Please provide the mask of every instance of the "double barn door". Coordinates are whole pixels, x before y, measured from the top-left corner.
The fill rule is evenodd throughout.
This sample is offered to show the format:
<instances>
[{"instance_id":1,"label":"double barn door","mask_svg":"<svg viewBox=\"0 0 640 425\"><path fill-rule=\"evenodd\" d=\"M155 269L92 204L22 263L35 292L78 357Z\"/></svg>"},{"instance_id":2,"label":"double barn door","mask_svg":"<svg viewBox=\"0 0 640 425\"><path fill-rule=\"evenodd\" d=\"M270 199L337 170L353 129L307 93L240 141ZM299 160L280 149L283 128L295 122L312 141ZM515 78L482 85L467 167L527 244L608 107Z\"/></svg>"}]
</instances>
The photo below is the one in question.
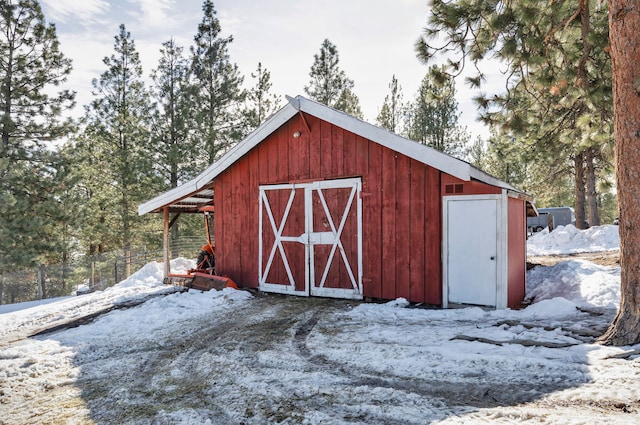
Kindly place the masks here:
<instances>
[{"instance_id":1,"label":"double barn door","mask_svg":"<svg viewBox=\"0 0 640 425\"><path fill-rule=\"evenodd\" d=\"M308 296L317 296L354 299L362 299L362 225L361 180L357 178L319 181L295 184L266 185L259 188L260 215L259 220L259 288L263 291Z\"/></svg>"}]
</instances>

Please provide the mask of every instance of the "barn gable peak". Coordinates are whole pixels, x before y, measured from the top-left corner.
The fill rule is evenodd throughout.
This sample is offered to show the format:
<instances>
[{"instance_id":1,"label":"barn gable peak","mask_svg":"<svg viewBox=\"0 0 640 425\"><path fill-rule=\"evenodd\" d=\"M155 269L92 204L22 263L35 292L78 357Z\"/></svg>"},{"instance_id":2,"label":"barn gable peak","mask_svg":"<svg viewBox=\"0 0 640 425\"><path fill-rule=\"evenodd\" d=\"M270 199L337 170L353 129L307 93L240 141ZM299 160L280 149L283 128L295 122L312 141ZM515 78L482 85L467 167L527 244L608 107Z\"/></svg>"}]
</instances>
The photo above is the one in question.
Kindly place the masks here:
<instances>
[{"instance_id":1,"label":"barn gable peak","mask_svg":"<svg viewBox=\"0 0 640 425\"><path fill-rule=\"evenodd\" d=\"M219 159L193 179L138 206L139 216L151 212L160 212L164 207L169 206L178 211L183 207L190 212L197 209L197 199L211 198L210 184L218 176L297 114L304 113L325 121L399 153L465 181L476 180L512 191L521 192L508 184L479 170L468 163L369 123L350 115L301 96L292 97L286 96L288 103Z\"/></svg>"}]
</instances>

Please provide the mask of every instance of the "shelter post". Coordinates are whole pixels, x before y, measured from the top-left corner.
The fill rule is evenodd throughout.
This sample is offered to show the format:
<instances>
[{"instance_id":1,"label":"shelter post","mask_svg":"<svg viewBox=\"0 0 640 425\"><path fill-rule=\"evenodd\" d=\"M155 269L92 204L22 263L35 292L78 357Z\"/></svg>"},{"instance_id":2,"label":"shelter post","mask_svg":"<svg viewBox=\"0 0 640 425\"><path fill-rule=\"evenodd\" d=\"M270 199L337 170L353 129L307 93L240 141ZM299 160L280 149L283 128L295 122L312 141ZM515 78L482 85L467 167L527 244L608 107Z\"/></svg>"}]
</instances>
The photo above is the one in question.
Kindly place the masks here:
<instances>
[{"instance_id":1,"label":"shelter post","mask_svg":"<svg viewBox=\"0 0 640 425\"><path fill-rule=\"evenodd\" d=\"M164 277L168 276L170 272L170 258L169 251L170 253L169 240L169 209L167 205L163 209L163 250L164 272Z\"/></svg>"}]
</instances>

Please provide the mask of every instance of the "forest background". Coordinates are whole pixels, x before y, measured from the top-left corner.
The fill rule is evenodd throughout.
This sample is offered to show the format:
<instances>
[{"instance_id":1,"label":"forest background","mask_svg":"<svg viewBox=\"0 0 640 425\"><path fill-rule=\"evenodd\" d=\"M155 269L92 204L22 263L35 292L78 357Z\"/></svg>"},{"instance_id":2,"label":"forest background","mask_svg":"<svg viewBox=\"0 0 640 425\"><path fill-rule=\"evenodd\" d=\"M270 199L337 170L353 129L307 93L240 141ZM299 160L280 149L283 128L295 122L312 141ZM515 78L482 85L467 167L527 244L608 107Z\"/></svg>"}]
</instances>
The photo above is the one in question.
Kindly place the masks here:
<instances>
[{"instance_id":1,"label":"forest background","mask_svg":"<svg viewBox=\"0 0 640 425\"><path fill-rule=\"evenodd\" d=\"M116 282L124 254L141 252L145 262L162 246L162 226L157 215L137 216L138 204L191 179L284 105L284 98L272 92L271 74L256 57L255 71L243 76L228 51L234 37L223 37L213 1L205 0L202 6L202 17L189 46L179 46L171 36L159 47L161 57L150 75L145 75L134 38L122 24L115 36L112 54L104 58L102 71L94 77L92 95L80 120L67 113L75 104L75 92L61 89L73 67L57 37L55 25L48 23L37 0L10 0L0 4L0 126L2 138L0 154L0 304L68 294L81 284L100 287ZM535 2L521 2L517 8L496 8L492 1L446 3L432 0L424 34L416 34L416 56L425 63L425 74L416 93L404 94L401 83L394 74L374 124L467 161L536 197L538 207L568 205L575 208L578 228L612 221L617 215L613 163L613 111L606 3L595 2L578 16L571 2L555 3L541 11ZM309 80L304 93L312 99L362 118L362 110L354 81L342 70L338 47L326 38L316 53L309 51ZM506 71L504 92L477 95L478 116L491 130L490 137L473 139L459 120L456 83L477 88L486 80L486 71L476 67L477 74L462 76L465 65L487 58L502 64ZM201 217L182 218L172 229L172 245L193 249L203 242ZM474 25L478 16L488 17L486 27ZM449 28L449 37L444 40L436 35Z\"/></svg>"}]
</instances>

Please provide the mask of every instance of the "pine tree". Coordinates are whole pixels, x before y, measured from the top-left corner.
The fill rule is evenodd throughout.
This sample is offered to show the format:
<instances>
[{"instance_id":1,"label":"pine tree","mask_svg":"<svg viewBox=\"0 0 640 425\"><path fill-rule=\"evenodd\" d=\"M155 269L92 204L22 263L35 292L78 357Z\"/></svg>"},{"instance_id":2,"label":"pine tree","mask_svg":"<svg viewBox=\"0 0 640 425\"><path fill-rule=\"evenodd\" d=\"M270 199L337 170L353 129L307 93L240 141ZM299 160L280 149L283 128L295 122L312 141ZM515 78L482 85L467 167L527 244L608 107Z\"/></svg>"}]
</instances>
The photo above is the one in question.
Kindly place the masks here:
<instances>
[{"instance_id":1,"label":"pine tree","mask_svg":"<svg viewBox=\"0 0 640 425\"><path fill-rule=\"evenodd\" d=\"M161 55L158 66L152 73L154 96L158 108L155 112L152 136L152 142L157 153L156 166L166 185L165 189L174 188L192 178L200 171L197 167L198 161L203 155L198 148L198 137L191 132L194 122L191 112L194 108L193 97L193 87L190 83L189 63L182 55L183 49L175 44L172 39L162 44Z\"/></svg>"},{"instance_id":2,"label":"pine tree","mask_svg":"<svg viewBox=\"0 0 640 425\"><path fill-rule=\"evenodd\" d=\"M252 131L265 121L265 120L279 109L280 105L280 97L271 93L270 90L272 86L270 72L263 67L259 62L255 73L251 73L251 77L256 80L255 85L247 93L247 106L244 114L248 131Z\"/></svg>"},{"instance_id":3,"label":"pine tree","mask_svg":"<svg viewBox=\"0 0 640 425\"><path fill-rule=\"evenodd\" d=\"M0 215L0 275L9 270L44 262L47 253L59 246L59 240L48 237L52 235L45 230L54 226L57 219L59 207L55 192L58 158L51 145L71 130L71 120L61 118L61 114L67 109L72 107L75 94L66 90L56 91L58 86L64 83L71 70L71 61L61 53L54 25L46 23L43 13L37 1L27 0L16 1L6 0L0 3Z\"/></svg>"},{"instance_id":4,"label":"pine tree","mask_svg":"<svg viewBox=\"0 0 640 425\"><path fill-rule=\"evenodd\" d=\"M79 250L89 255L93 255L120 248L122 243L120 233L114 230L120 227L118 223L117 192L117 186L111 184L113 172L111 171L110 156L104 154L104 148L100 144L100 139L96 136L97 130L92 126L88 126L78 134L68 143L63 148L62 155L74 164L66 178L71 191L65 198L65 202L74 204L77 210L75 222L77 229L77 235L80 245ZM83 121L87 121L86 116Z\"/></svg>"},{"instance_id":5,"label":"pine tree","mask_svg":"<svg viewBox=\"0 0 640 425\"><path fill-rule=\"evenodd\" d=\"M395 75L393 75L391 83L389 85L390 93L386 95L381 109L376 119L376 124L393 132L397 132L401 127L404 114L404 110L402 90Z\"/></svg>"},{"instance_id":6,"label":"pine tree","mask_svg":"<svg viewBox=\"0 0 640 425\"><path fill-rule=\"evenodd\" d=\"M468 64L475 66L478 73L466 79L473 87L479 87L484 79L481 69L481 61L490 58L501 62L506 75L506 92L478 96L477 100L484 121L511 136L516 143L521 143L538 152L539 157L557 157L565 154L563 171L576 176L574 183L576 195L576 219L579 227L585 220L585 210L578 205L586 186L595 188L597 175L608 170L597 169L596 165L605 166L610 160L602 155L611 150L608 146L612 144L611 67L606 47L608 42L607 9L589 1L550 2L546 7L540 8L539 2L529 1L506 3L497 0L459 1L434 0L425 34L416 44L418 55L423 61L430 61L440 53L446 54L449 74L460 75ZM598 216L595 190L586 191L592 221L598 221ZM437 35L445 43L433 42ZM579 178L584 173L585 179Z\"/></svg>"},{"instance_id":7,"label":"pine tree","mask_svg":"<svg viewBox=\"0 0 640 425\"><path fill-rule=\"evenodd\" d=\"M459 114L457 101L455 99L455 83L453 78L438 79L441 74L437 66L432 66L422 82L415 99L407 108L406 131L407 137L414 140L448 154L459 157L466 155L466 145L470 137L464 128L458 125Z\"/></svg>"},{"instance_id":8,"label":"pine tree","mask_svg":"<svg viewBox=\"0 0 640 425\"><path fill-rule=\"evenodd\" d=\"M220 37L221 28L212 0L205 0L203 7L203 18L198 27L198 32L194 38L195 46L191 47L192 60L191 67L193 83L198 89L194 92L196 129L199 137L202 141L201 149L207 165L213 162L244 136L244 131L240 112L246 94L242 89L243 78L240 74L237 65L231 63L228 52L228 46L233 40L232 36L225 38Z\"/></svg>"},{"instance_id":9,"label":"pine tree","mask_svg":"<svg viewBox=\"0 0 640 425\"><path fill-rule=\"evenodd\" d=\"M617 189L620 212L619 229L620 239L621 291L620 307L614 321L602 338L603 343L614 345L625 346L640 343L640 255L640 184L638 180L638 165L640 161L640 89L639 85L640 77L640 40L638 36L640 29L640 16L637 10L632 7L638 5L618 0L609 0L609 6L612 16L609 22L611 34L611 46L610 51L613 64L612 76L613 98L615 114L614 122Z\"/></svg>"},{"instance_id":10,"label":"pine tree","mask_svg":"<svg viewBox=\"0 0 640 425\"><path fill-rule=\"evenodd\" d=\"M97 197L99 208L87 211L97 227L106 224L107 234L102 233L94 243L100 244L111 239L111 234L117 235L120 247L126 250L131 249L140 221L137 214L137 204L157 192L152 167L155 152L150 143L149 121L151 104L150 96L144 86L142 69L134 41L124 25L120 25L119 33L115 38L113 54L102 61L108 69L98 78L93 80L94 99L87 109L87 123L83 139L84 159L99 166L99 174L91 176L96 185L90 189L91 196Z\"/></svg>"},{"instance_id":11,"label":"pine tree","mask_svg":"<svg viewBox=\"0 0 640 425\"><path fill-rule=\"evenodd\" d=\"M311 78L309 85L304 88L305 92L313 99L328 106L332 107L357 117L362 118L362 114L358 98L352 90L354 86L354 82L346 76L345 72L339 68L339 55L336 46L331 43L328 39L324 39L320 49L320 53L314 55L314 61L309 74Z\"/></svg>"}]
</instances>

